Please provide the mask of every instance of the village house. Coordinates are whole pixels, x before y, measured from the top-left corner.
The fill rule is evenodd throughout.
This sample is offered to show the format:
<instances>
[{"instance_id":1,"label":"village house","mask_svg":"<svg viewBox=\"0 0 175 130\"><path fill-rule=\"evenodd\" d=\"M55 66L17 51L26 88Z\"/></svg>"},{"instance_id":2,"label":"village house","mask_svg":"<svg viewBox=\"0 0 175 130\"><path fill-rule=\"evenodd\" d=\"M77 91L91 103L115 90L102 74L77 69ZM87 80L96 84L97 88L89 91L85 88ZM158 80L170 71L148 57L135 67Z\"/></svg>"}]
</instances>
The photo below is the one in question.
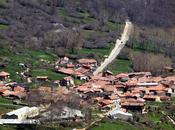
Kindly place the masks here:
<instances>
[{"instance_id":1,"label":"village house","mask_svg":"<svg viewBox=\"0 0 175 130\"><path fill-rule=\"evenodd\" d=\"M175 97L175 82L170 82L172 83L170 87L171 89L169 93L171 94L171 97Z\"/></svg>"},{"instance_id":2,"label":"village house","mask_svg":"<svg viewBox=\"0 0 175 130\"><path fill-rule=\"evenodd\" d=\"M94 59L79 59L78 61L78 65L81 66L95 67L97 67L97 61Z\"/></svg>"},{"instance_id":3,"label":"village house","mask_svg":"<svg viewBox=\"0 0 175 130\"><path fill-rule=\"evenodd\" d=\"M148 101L155 101L159 102L163 101L170 100L170 97L164 95L164 96L153 95L149 95L148 94L144 95L143 99L147 100Z\"/></svg>"},{"instance_id":4,"label":"village house","mask_svg":"<svg viewBox=\"0 0 175 130\"><path fill-rule=\"evenodd\" d=\"M85 116L82 112L82 111L75 109L70 108L68 107L64 107L62 112L60 113L62 114L57 115L55 114L51 117L53 118L51 119L57 120L61 120L63 122L67 120L71 121L70 120L76 121L81 120L82 120L86 117ZM51 118L50 116L52 115L51 112L52 111L49 111L44 113L43 112L42 116L47 118Z\"/></svg>"},{"instance_id":5,"label":"village house","mask_svg":"<svg viewBox=\"0 0 175 130\"><path fill-rule=\"evenodd\" d=\"M66 77L61 80L60 81L60 85L62 86L71 87L75 86L74 81L74 80L71 76L67 76L69 77Z\"/></svg>"},{"instance_id":6,"label":"village house","mask_svg":"<svg viewBox=\"0 0 175 130\"><path fill-rule=\"evenodd\" d=\"M62 73L68 75L74 75L75 71L74 73L74 69L70 68L64 68L62 67L56 70L56 72Z\"/></svg>"},{"instance_id":7,"label":"village house","mask_svg":"<svg viewBox=\"0 0 175 130\"><path fill-rule=\"evenodd\" d=\"M129 78L128 74L124 73L119 73L121 74L116 75L115 78L122 82L125 82L129 80Z\"/></svg>"},{"instance_id":8,"label":"village house","mask_svg":"<svg viewBox=\"0 0 175 130\"><path fill-rule=\"evenodd\" d=\"M108 71L104 71L102 74L103 77L112 76L113 74L111 71L107 70Z\"/></svg>"},{"instance_id":9,"label":"village house","mask_svg":"<svg viewBox=\"0 0 175 130\"><path fill-rule=\"evenodd\" d=\"M99 102L99 107L100 105L101 110L106 111L113 110L111 109L115 108L115 105L113 101L109 99L104 99Z\"/></svg>"},{"instance_id":10,"label":"village house","mask_svg":"<svg viewBox=\"0 0 175 130\"><path fill-rule=\"evenodd\" d=\"M128 121L129 119L132 120L133 119L133 115L131 113L125 112L121 110L117 109L113 109L115 110L110 111L110 113L108 113L108 116L113 119L119 119Z\"/></svg>"},{"instance_id":11,"label":"village house","mask_svg":"<svg viewBox=\"0 0 175 130\"><path fill-rule=\"evenodd\" d=\"M71 76L73 76L81 80L89 80L89 78L90 76L89 77L90 73L89 74L90 71L91 70L83 67L77 68L79 69L67 68L62 68L64 67L58 69L55 71L61 73Z\"/></svg>"},{"instance_id":12,"label":"village house","mask_svg":"<svg viewBox=\"0 0 175 130\"><path fill-rule=\"evenodd\" d=\"M126 98L122 99L121 100L121 104L122 108L124 108L128 110L134 111L138 111L142 112L143 108L144 108L145 102L143 99L137 99L131 98L125 99Z\"/></svg>"},{"instance_id":13,"label":"village house","mask_svg":"<svg viewBox=\"0 0 175 130\"><path fill-rule=\"evenodd\" d=\"M3 98L4 97L12 99L20 99L26 96L26 92L27 92L26 88L16 85L12 84L13 85L7 84L0 84L0 94Z\"/></svg>"},{"instance_id":14,"label":"village house","mask_svg":"<svg viewBox=\"0 0 175 130\"><path fill-rule=\"evenodd\" d=\"M68 57L64 57L60 59L59 64L67 64L69 62L69 58Z\"/></svg>"},{"instance_id":15,"label":"village house","mask_svg":"<svg viewBox=\"0 0 175 130\"><path fill-rule=\"evenodd\" d=\"M9 78L10 74L6 72L2 71L1 73L0 71L0 81L5 81Z\"/></svg>"},{"instance_id":16,"label":"village house","mask_svg":"<svg viewBox=\"0 0 175 130\"><path fill-rule=\"evenodd\" d=\"M11 90L11 87L9 87L4 84L0 84L0 94L2 97L2 93L3 95L6 90Z\"/></svg>"},{"instance_id":17,"label":"village house","mask_svg":"<svg viewBox=\"0 0 175 130\"><path fill-rule=\"evenodd\" d=\"M120 84L116 85L115 85L117 93L122 93L126 91L127 90L127 86Z\"/></svg>"},{"instance_id":18,"label":"village house","mask_svg":"<svg viewBox=\"0 0 175 130\"><path fill-rule=\"evenodd\" d=\"M128 74L129 78L133 78L133 77L137 78L142 77L151 77L152 76L151 72L132 72L134 73L130 73Z\"/></svg>"},{"instance_id":19,"label":"village house","mask_svg":"<svg viewBox=\"0 0 175 130\"><path fill-rule=\"evenodd\" d=\"M73 63L69 63L65 66L68 68L75 68L75 65Z\"/></svg>"},{"instance_id":20,"label":"village house","mask_svg":"<svg viewBox=\"0 0 175 130\"><path fill-rule=\"evenodd\" d=\"M166 78L158 77L152 77L150 72L138 72L134 73L122 73L117 75L113 75L110 73L106 73L104 76L104 73L100 73L99 75L95 76L91 76L90 80L84 84L75 88L76 90L83 98L88 100L90 98L94 99L94 103L97 103L101 110L105 110L106 111L110 110L114 107L116 107L116 101L118 101L119 105L123 108L127 110L136 111L140 111L141 113L144 108L145 102L145 100L150 101L159 101L170 100L170 99L173 94L175 90L175 78L174 76L164 77Z\"/></svg>"},{"instance_id":21,"label":"village house","mask_svg":"<svg viewBox=\"0 0 175 130\"><path fill-rule=\"evenodd\" d=\"M48 76L38 76L35 78L39 81L48 81Z\"/></svg>"},{"instance_id":22,"label":"village house","mask_svg":"<svg viewBox=\"0 0 175 130\"><path fill-rule=\"evenodd\" d=\"M21 99L26 96L26 92L18 90L13 91L8 89L2 92L2 96L7 98L14 99Z\"/></svg>"},{"instance_id":23,"label":"village house","mask_svg":"<svg viewBox=\"0 0 175 130\"><path fill-rule=\"evenodd\" d=\"M29 107L25 106L27 107L23 107L16 110L10 112L3 115L2 116L3 119L18 119L23 120L28 118L32 118L39 115L39 108L35 107Z\"/></svg>"},{"instance_id":24,"label":"village house","mask_svg":"<svg viewBox=\"0 0 175 130\"><path fill-rule=\"evenodd\" d=\"M168 74L172 74L174 72L174 68L170 67L172 66L167 66L165 67L164 68L165 72Z\"/></svg>"}]
</instances>

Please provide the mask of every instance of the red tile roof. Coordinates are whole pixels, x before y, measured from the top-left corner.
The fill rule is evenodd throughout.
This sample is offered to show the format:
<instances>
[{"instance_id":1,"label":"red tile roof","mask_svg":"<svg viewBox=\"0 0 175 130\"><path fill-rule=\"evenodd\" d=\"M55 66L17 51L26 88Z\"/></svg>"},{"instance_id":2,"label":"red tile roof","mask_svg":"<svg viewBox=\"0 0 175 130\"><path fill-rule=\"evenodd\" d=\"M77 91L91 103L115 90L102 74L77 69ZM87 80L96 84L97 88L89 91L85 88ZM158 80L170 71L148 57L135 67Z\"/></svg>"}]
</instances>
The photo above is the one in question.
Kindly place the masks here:
<instances>
[{"instance_id":1,"label":"red tile roof","mask_svg":"<svg viewBox=\"0 0 175 130\"><path fill-rule=\"evenodd\" d=\"M74 79L70 76L66 77L63 78L66 80L72 80Z\"/></svg>"},{"instance_id":2,"label":"red tile roof","mask_svg":"<svg viewBox=\"0 0 175 130\"><path fill-rule=\"evenodd\" d=\"M129 75L142 76L151 76L152 75L151 72L134 72L132 73L127 74Z\"/></svg>"},{"instance_id":3,"label":"red tile roof","mask_svg":"<svg viewBox=\"0 0 175 130\"><path fill-rule=\"evenodd\" d=\"M108 97L112 100L115 100L119 98L119 96L117 95L112 94L112 95Z\"/></svg>"},{"instance_id":4,"label":"red tile roof","mask_svg":"<svg viewBox=\"0 0 175 130\"><path fill-rule=\"evenodd\" d=\"M94 59L80 59L77 61L81 64L93 64L98 62Z\"/></svg>"},{"instance_id":5,"label":"red tile roof","mask_svg":"<svg viewBox=\"0 0 175 130\"><path fill-rule=\"evenodd\" d=\"M11 88L9 87L3 86L5 87L0 87L0 92L2 93L7 90L11 90Z\"/></svg>"},{"instance_id":6,"label":"red tile roof","mask_svg":"<svg viewBox=\"0 0 175 130\"><path fill-rule=\"evenodd\" d=\"M104 98L101 97L98 97L94 98L95 100L100 101Z\"/></svg>"},{"instance_id":7,"label":"red tile roof","mask_svg":"<svg viewBox=\"0 0 175 130\"><path fill-rule=\"evenodd\" d=\"M113 92L117 89L115 87L111 85L106 85L108 86L104 86L103 89L105 92Z\"/></svg>"},{"instance_id":8,"label":"red tile roof","mask_svg":"<svg viewBox=\"0 0 175 130\"><path fill-rule=\"evenodd\" d=\"M100 104L107 105L114 103L113 102L113 101L108 99L104 99L100 101Z\"/></svg>"},{"instance_id":9,"label":"red tile roof","mask_svg":"<svg viewBox=\"0 0 175 130\"><path fill-rule=\"evenodd\" d=\"M115 78L128 78L128 74L124 73L121 73L117 75L116 74Z\"/></svg>"},{"instance_id":10,"label":"red tile roof","mask_svg":"<svg viewBox=\"0 0 175 130\"><path fill-rule=\"evenodd\" d=\"M76 66L73 64L67 64L66 67L69 68L74 68Z\"/></svg>"},{"instance_id":11,"label":"red tile roof","mask_svg":"<svg viewBox=\"0 0 175 130\"><path fill-rule=\"evenodd\" d=\"M1 76L5 77L11 75L7 72L2 71L1 73L0 71L0 76Z\"/></svg>"},{"instance_id":12,"label":"red tile roof","mask_svg":"<svg viewBox=\"0 0 175 130\"><path fill-rule=\"evenodd\" d=\"M83 67L81 67L77 69L76 68L75 73L80 74L84 74L90 71L90 69L87 69Z\"/></svg>"},{"instance_id":13,"label":"red tile roof","mask_svg":"<svg viewBox=\"0 0 175 130\"><path fill-rule=\"evenodd\" d=\"M160 100L169 100L171 98L167 96L163 96L153 95L144 95L144 97L142 98L147 99L152 99L157 100L155 99L160 98Z\"/></svg>"},{"instance_id":14,"label":"red tile roof","mask_svg":"<svg viewBox=\"0 0 175 130\"><path fill-rule=\"evenodd\" d=\"M18 86L17 85L14 89L15 93L16 91L19 92L25 92L25 88Z\"/></svg>"},{"instance_id":15,"label":"red tile roof","mask_svg":"<svg viewBox=\"0 0 175 130\"><path fill-rule=\"evenodd\" d=\"M115 80L115 77L113 76L104 77L100 76L92 76L91 79L94 80L98 80L107 81L111 81Z\"/></svg>"},{"instance_id":16,"label":"red tile roof","mask_svg":"<svg viewBox=\"0 0 175 130\"><path fill-rule=\"evenodd\" d=\"M130 99L121 99L121 106L144 106L144 102L145 101L132 98L128 98Z\"/></svg>"},{"instance_id":17,"label":"red tile roof","mask_svg":"<svg viewBox=\"0 0 175 130\"><path fill-rule=\"evenodd\" d=\"M51 87L40 87L37 89L41 92L51 92Z\"/></svg>"},{"instance_id":18,"label":"red tile roof","mask_svg":"<svg viewBox=\"0 0 175 130\"><path fill-rule=\"evenodd\" d=\"M5 90L2 95L2 96L6 97L10 95L14 95L14 92L9 90Z\"/></svg>"},{"instance_id":19,"label":"red tile roof","mask_svg":"<svg viewBox=\"0 0 175 130\"><path fill-rule=\"evenodd\" d=\"M75 74L74 73L74 70L70 68L61 68L56 71L66 74L71 75Z\"/></svg>"},{"instance_id":20,"label":"red tile roof","mask_svg":"<svg viewBox=\"0 0 175 130\"><path fill-rule=\"evenodd\" d=\"M167 89L164 85L160 84L159 85L154 87L155 86L146 88L146 90L151 91L168 91L168 87Z\"/></svg>"},{"instance_id":21,"label":"red tile roof","mask_svg":"<svg viewBox=\"0 0 175 130\"><path fill-rule=\"evenodd\" d=\"M131 79L126 82L127 86L136 86L138 82L139 81L135 78L133 78Z\"/></svg>"},{"instance_id":22,"label":"red tile roof","mask_svg":"<svg viewBox=\"0 0 175 130\"><path fill-rule=\"evenodd\" d=\"M89 86L82 86L84 85L77 87L76 90L81 92L85 92L90 90L91 89L87 87Z\"/></svg>"},{"instance_id":23,"label":"red tile roof","mask_svg":"<svg viewBox=\"0 0 175 130\"><path fill-rule=\"evenodd\" d=\"M175 83L175 76L168 76L170 77L166 77L165 80L172 81L174 81Z\"/></svg>"}]
</instances>

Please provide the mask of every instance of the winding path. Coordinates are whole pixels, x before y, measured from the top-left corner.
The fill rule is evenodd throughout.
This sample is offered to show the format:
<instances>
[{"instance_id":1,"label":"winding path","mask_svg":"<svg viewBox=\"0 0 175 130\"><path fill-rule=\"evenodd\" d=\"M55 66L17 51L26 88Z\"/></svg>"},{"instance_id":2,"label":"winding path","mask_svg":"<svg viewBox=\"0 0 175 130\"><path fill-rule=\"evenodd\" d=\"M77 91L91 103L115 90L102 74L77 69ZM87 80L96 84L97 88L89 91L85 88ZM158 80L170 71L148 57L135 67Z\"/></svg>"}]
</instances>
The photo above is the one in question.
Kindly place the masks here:
<instances>
[{"instance_id":1,"label":"winding path","mask_svg":"<svg viewBox=\"0 0 175 130\"><path fill-rule=\"evenodd\" d=\"M130 34L133 27L132 23L128 20L127 19L124 30L122 34L121 39L117 39L116 42L114 49L112 50L108 58L105 59L105 60L97 69L93 74L96 75L104 70L104 68L106 68L108 64L110 64L118 55L125 45L126 43L129 39Z\"/></svg>"}]
</instances>

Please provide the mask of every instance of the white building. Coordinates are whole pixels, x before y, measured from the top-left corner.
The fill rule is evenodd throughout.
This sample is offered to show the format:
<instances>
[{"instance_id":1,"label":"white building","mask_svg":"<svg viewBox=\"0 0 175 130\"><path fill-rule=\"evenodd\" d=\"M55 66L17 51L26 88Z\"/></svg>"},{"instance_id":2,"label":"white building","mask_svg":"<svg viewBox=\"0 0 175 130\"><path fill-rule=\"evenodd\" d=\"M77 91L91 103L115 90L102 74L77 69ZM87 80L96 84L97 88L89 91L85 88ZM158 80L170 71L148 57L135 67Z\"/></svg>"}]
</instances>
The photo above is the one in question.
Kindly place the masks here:
<instances>
[{"instance_id":1,"label":"white building","mask_svg":"<svg viewBox=\"0 0 175 130\"><path fill-rule=\"evenodd\" d=\"M32 108L25 106L27 107L23 107L19 109L15 110L5 114L5 115L2 116L2 118L7 119L18 119L23 120L29 118L31 118L39 115L39 108L35 107L30 107Z\"/></svg>"},{"instance_id":2,"label":"white building","mask_svg":"<svg viewBox=\"0 0 175 130\"><path fill-rule=\"evenodd\" d=\"M124 120L133 119L133 115L130 113L124 112L121 110L115 109L117 110L114 110L109 113L109 117L113 118L114 119L120 119Z\"/></svg>"}]
</instances>

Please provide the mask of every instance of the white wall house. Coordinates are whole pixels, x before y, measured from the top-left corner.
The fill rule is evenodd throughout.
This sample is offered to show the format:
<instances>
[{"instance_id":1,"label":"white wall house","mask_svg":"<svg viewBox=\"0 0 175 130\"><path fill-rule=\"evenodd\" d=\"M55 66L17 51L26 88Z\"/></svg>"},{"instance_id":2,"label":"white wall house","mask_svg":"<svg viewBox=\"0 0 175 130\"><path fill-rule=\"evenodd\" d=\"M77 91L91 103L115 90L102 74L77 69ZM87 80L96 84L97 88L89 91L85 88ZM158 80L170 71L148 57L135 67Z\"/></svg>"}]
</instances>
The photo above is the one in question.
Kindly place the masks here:
<instances>
[{"instance_id":1,"label":"white wall house","mask_svg":"<svg viewBox=\"0 0 175 130\"><path fill-rule=\"evenodd\" d=\"M19 109L15 110L5 114L5 115L2 116L2 118L7 119L18 119L23 120L29 118L31 118L39 115L39 108L35 107L30 107L32 108L25 106L27 107L23 107Z\"/></svg>"}]
</instances>

